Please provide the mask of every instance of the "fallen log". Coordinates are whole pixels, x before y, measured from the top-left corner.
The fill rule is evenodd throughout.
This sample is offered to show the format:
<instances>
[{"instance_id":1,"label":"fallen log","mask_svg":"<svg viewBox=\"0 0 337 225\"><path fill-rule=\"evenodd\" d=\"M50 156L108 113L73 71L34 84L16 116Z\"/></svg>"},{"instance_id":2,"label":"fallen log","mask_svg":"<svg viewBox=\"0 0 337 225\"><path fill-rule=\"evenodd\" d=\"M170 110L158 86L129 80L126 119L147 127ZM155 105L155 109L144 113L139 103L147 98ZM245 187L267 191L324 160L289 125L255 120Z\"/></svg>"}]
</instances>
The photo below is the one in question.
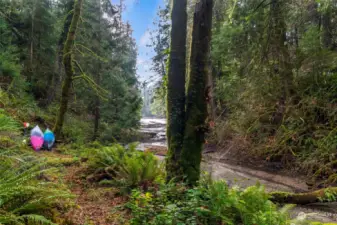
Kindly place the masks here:
<instances>
[{"instance_id":1,"label":"fallen log","mask_svg":"<svg viewBox=\"0 0 337 225\"><path fill-rule=\"evenodd\" d=\"M291 204L304 205L313 203L324 202L335 202L337 199L337 187L331 187L329 188L325 188L318 190L310 192L302 193L277 192L271 192L270 195L270 200L274 202Z\"/></svg>"},{"instance_id":2,"label":"fallen log","mask_svg":"<svg viewBox=\"0 0 337 225\"><path fill-rule=\"evenodd\" d=\"M147 146L145 146L145 152L150 152L154 154L154 155L165 156L167 155L167 147L163 146L159 146L149 145Z\"/></svg>"}]
</instances>

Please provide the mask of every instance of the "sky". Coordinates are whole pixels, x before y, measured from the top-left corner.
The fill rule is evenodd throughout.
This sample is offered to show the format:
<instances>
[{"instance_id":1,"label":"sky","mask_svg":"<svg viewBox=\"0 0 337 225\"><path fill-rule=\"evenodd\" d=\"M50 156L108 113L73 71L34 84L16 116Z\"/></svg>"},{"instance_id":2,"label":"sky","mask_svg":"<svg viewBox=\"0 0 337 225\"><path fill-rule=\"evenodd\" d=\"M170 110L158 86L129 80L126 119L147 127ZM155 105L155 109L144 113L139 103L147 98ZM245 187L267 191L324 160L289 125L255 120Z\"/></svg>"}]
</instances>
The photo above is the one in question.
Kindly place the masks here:
<instances>
[{"instance_id":1,"label":"sky","mask_svg":"<svg viewBox=\"0 0 337 225\"><path fill-rule=\"evenodd\" d=\"M138 50L137 67L137 73L140 82L148 81L148 82L152 80L151 77L156 76L154 72L150 70L151 64L151 59L154 54L152 48L147 46L150 42L150 32L154 27L153 23L157 16L157 11L159 7L164 5L164 0L123 0L126 8L123 14L123 18L124 22L129 22L133 31L133 36L136 41ZM119 3L119 0L112 0L113 3Z\"/></svg>"}]
</instances>

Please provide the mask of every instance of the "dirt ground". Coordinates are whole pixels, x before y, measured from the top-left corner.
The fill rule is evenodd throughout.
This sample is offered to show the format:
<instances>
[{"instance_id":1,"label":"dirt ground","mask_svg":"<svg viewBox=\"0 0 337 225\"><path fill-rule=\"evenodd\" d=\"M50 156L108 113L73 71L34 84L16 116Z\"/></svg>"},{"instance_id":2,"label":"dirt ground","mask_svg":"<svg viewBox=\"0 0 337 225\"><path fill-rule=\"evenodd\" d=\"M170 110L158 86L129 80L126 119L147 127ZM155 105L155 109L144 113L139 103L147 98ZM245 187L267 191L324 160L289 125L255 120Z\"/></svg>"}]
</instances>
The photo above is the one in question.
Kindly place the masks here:
<instances>
[{"instance_id":1,"label":"dirt ground","mask_svg":"<svg viewBox=\"0 0 337 225\"><path fill-rule=\"evenodd\" d=\"M71 191L76 197L75 202L76 206L68 212L66 216L71 223L75 225L90 225L88 224L97 225L108 225L121 224L120 218L117 218L121 215L114 216L113 211L114 207L119 206L124 203L128 200L124 197L119 195L118 190L113 188L101 187L93 186L87 183L85 179L82 177L83 173L83 168L76 166L71 166L66 168L65 182L69 185Z\"/></svg>"}]
</instances>

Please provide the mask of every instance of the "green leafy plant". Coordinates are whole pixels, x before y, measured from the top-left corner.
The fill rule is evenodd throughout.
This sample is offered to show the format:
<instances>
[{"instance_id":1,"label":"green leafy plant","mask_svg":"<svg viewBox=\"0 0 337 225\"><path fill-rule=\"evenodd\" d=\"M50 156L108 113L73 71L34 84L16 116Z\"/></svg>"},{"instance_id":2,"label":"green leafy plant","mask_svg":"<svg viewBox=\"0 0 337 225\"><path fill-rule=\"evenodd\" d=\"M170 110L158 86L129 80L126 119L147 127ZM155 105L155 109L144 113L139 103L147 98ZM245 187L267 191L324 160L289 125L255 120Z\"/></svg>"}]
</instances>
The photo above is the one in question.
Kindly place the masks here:
<instances>
[{"instance_id":1,"label":"green leafy plant","mask_svg":"<svg viewBox=\"0 0 337 225\"><path fill-rule=\"evenodd\" d=\"M163 224L167 225L176 224L229 224L236 225L238 224L251 225L257 224L262 225L283 225L290 224L288 213L289 207L280 209L268 199L270 197L265 192L263 186L253 186L243 190L236 188L228 188L226 182L222 181L215 182L208 180L203 180L197 187L190 189L182 184L177 184L171 183L162 186L159 190L155 190L151 192L143 192L135 189L132 193L130 201L126 204L126 208L130 209L133 216L131 220L131 224Z\"/></svg>"},{"instance_id":2,"label":"green leafy plant","mask_svg":"<svg viewBox=\"0 0 337 225\"><path fill-rule=\"evenodd\" d=\"M36 160L32 156L20 157L11 153L1 153L0 158L1 162L0 167L0 224L22 225L27 224L35 225L46 224L55 224L51 221L52 215L52 209L56 207L60 209L66 207L67 202L70 203L71 194L65 189L58 185L38 179L47 170L40 170L44 167L42 163Z\"/></svg>"},{"instance_id":3,"label":"green leafy plant","mask_svg":"<svg viewBox=\"0 0 337 225\"><path fill-rule=\"evenodd\" d=\"M0 109L0 132L15 132L19 131L19 124L14 120L10 117L5 114L4 110Z\"/></svg>"},{"instance_id":4,"label":"green leafy plant","mask_svg":"<svg viewBox=\"0 0 337 225\"><path fill-rule=\"evenodd\" d=\"M103 184L111 184L125 187L129 189L135 188L141 186L144 190L151 186L163 177L163 172L160 164L157 158L152 153L137 151L134 144L126 148L118 144L114 144L113 146L89 149L81 156L89 158L89 167L92 172L92 177L101 177L105 179L97 179Z\"/></svg>"}]
</instances>

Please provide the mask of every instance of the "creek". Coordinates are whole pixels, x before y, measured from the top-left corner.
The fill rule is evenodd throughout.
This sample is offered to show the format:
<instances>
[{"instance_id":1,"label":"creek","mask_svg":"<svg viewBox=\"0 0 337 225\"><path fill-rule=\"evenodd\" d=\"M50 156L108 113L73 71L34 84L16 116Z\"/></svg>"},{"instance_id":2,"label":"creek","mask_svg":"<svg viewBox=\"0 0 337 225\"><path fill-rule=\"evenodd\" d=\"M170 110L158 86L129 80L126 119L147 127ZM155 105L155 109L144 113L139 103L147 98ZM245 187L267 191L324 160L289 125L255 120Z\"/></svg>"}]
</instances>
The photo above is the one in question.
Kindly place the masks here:
<instances>
[{"instance_id":1,"label":"creek","mask_svg":"<svg viewBox=\"0 0 337 225\"><path fill-rule=\"evenodd\" d=\"M250 168L244 166L244 162L238 165L227 163L220 160L223 155L223 151L215 150L214 152L208 153L203 155L203 159L202 166L203 170L211 174L212 178L216 180L225 180L231 186L239 186L241 189L259 183L265 186L266 191L277 191L300 192L308 191L308 188L304 181L299 178L296 178L275 173L268 172L262 169L260 170ZM167 148L166 135L166 119L156 118L142 118L140 132L142 140L138 147L139 150L163 148ZM326 223L337 222L337 203L318 203L304 206L298 206L291 210L292 217L305 216L310 220L322 222ZM165 156L157 156L159 159L164 160Z\"/></svg>"}]
</instances>

